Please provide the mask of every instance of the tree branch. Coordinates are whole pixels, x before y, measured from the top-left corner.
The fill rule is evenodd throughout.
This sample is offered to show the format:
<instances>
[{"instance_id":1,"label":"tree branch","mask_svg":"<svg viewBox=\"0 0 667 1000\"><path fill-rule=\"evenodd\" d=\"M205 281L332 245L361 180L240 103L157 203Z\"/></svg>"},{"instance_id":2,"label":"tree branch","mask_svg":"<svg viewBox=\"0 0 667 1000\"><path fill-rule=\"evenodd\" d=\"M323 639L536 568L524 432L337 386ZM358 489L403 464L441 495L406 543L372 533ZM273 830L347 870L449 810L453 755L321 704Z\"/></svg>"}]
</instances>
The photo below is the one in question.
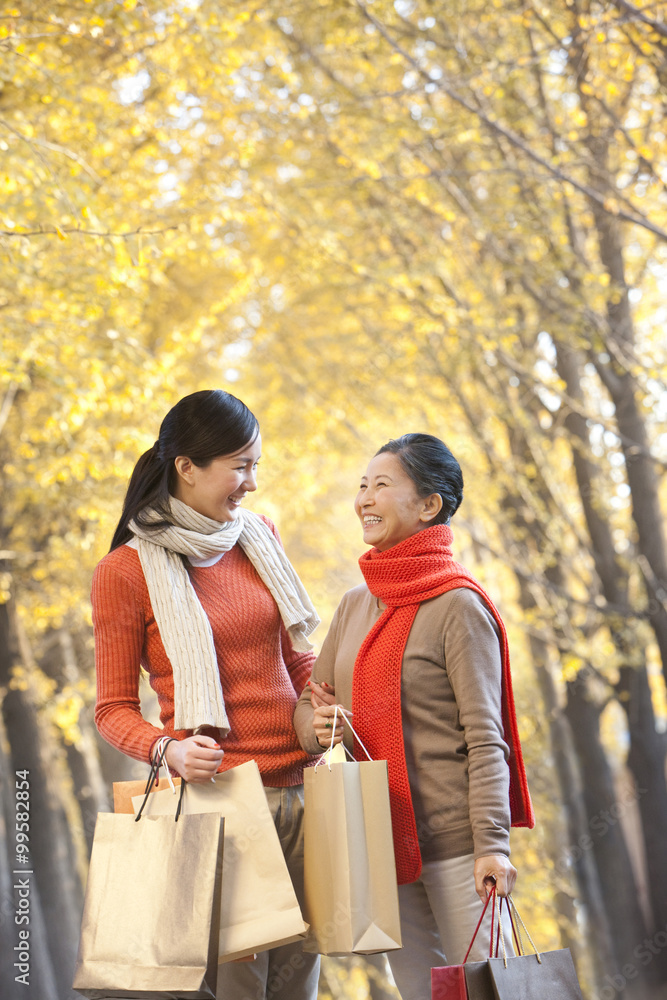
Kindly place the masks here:
<instances>
[{"instance_id":1,"label":"tree branch","mask_svg":"<svg viewBox=\"0 0 667 1000\"><path fill-rule=\"evenodd\" d=\"M433 80L421 67L418 62L395 41L382 23L371 14L360 0L355 0L357 6L368 21L372 23L393 49L403 57L423 79L444 92L453 100L479 119L491 131L501 135L533 161L538 164L556 179L571 186L601 207L607 214L645 229L667 243L667 231L640 215L624 211L615 204L610 206L609 199L595 189L568 176L564 171L550 163L531 148L520 135L493 119L447 84L440 80Z\"/></svg>"},{"instance_id":2,"label":"tree branch","mask_svg":"<svg viewBox=\"0 0 667 1000\"><path fill-rule=\"evenodd\" d=\"M646 16L641 9L626 0L612 0L613 5L620 11L645 24L661 36L667 39L667 25Z\"/></svg>"},{"instance_id":3,"label":"tree branch","mask_svg":"<svg viewBox=\"0 0 667 1000\"><path fill-rule=\"evenodd\" d=\"M2 433L10 412L19 387L17 382L11 381L8 386L3 400L0 406L0 434Z\"/></svg>"},{"instance_id":4,"label":"tree branch","mask_svg":"<svg viewBox=\"0 0 667 1000\"><path fill-rule=\"evenodd\" d=\"M161 234L179 229L179 225L173 225L155 230L147 230L140 227L134 230L125 232L101 231L86 230L79 227L65 227L41 228L34 230L0 230L0 236L17 237L27 237L39 235L57 235L61 238L67 234L74 234L90 236L125 239L134 236L141 235L148 236Z\"/></svg>"}]
</instances>

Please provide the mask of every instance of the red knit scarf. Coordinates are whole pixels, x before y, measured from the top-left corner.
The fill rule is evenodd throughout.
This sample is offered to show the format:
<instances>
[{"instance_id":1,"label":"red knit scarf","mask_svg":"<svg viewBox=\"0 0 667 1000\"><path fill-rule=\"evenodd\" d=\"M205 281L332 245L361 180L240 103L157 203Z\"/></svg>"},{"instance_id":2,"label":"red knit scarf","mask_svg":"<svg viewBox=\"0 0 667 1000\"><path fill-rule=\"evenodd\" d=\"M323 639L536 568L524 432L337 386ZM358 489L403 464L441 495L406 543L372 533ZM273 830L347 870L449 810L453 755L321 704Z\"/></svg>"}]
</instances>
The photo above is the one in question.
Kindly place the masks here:
<instances>
[{"instance_id":1,"label":"red knit scarf","mask_svg":"<svg viewBox=\"0 0 667 1000\"><path fill-rule=\"evenodd\" d=\"M419 876L422 863L408 778L401 719L401 671L405 646L420 603L456 588L469 588L481 596L498 625L502 660L502 717L505 741L509 748L510 787L509 794L512 826L534 827L535 819L528 789L519 737L512 689L507 634L500 615L483 589L462 565L453 560L451 551L452 531L446 525L436 525L421 531L384 552L372 548L360 558L359 563L370 592L387 606L367 635L359 651L354 667L352 705L355 729L373 759L387 759L394 843L399 884L414 882Z\"/></svg>"}]
</instances>

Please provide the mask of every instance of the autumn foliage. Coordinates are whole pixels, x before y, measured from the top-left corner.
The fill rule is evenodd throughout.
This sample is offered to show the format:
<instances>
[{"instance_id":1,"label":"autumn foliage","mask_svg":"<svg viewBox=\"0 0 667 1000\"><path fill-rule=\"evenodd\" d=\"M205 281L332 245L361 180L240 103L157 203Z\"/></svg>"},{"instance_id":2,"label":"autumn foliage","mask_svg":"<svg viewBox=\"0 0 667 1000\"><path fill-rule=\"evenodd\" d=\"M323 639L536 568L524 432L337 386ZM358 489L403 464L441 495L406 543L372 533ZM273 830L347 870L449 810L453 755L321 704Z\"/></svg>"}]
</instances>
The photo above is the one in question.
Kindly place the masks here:
<instances>
[{"instance_id":1,"label":"autumn foliage","mask_svg":"<svg viewBox=\"0 0 667 1000\"><path fill-rule=\"evenodd\" d=\"M357 575L362 546L350 503L367 460L387 438L422 429L445 438L465 469L465 501L454 522L456 553L493 593L509 624L521 727L539 825L515 836L520 902L544 947L571 946L588 996L602 997L608 975L624 978L615 995L647 999L666 977L667 950L646 948L667 925L667 792L665 785L667 627L665 307L667 272L667 9L663 3L578 0L300 0L239 3L33 0L0 10L0 485L0 588L4 777L27 750L20 736L28 721L55 761L42 804L67 855L40 888L45 913L58 880L74 887L60 893L60 927L75 927L93 817L122 762L99 746L89 725L94 686L88 595L91 571L108 546L132 463L154 441L163 412L185 392L219 384L241 396L260 418L265 448L254 506L272 516L325 621ZM48 939L40 956L44 1000L67 997L72 942ZM321 995L335 996L343 975L352 996L386 988L368 969L331 967ZM0 947L0 982L8 965Z\"/></svg>"}]
</instances>

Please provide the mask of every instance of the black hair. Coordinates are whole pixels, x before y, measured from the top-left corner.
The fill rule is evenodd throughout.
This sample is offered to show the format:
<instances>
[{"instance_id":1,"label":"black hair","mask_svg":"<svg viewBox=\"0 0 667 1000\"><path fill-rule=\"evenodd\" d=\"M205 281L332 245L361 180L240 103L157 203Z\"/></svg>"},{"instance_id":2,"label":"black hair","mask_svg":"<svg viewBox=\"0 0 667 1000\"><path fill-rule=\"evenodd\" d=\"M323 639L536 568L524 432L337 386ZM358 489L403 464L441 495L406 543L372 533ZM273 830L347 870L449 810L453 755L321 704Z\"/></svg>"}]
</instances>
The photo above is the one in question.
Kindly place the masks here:
<instances>
[{"instance_id":1,"label":"black hair","mask_svg":"<svg viewBox=\"0 0 667 1000\"><path fill-rule=\"evenodd\" d=\"M419 497L424 498L434 493L440 495L443 505L437 516L433 519L432 524L447 524L462 502L463 496L463 476L459 463L446 445L437 437L422 433L411 433L389 441L378 450L377 455L388 452L396 454L404 470L414 484Z\"/></svg>"},{"instance_id":2,"label":"black hair","mask_svg":"<svg viewBox=\"0 0 667 1000\"><path fill-rule=\"evenodd\" d=\"M214 389L195 392L181 399L166 415L160 427L158 439L153 446L139 458L132 473L125 498L121 517L113 536L111 550L127 542L133 536L127 525L133 519L143 527L163 527L169 523L168 514L170 491L174 488L176 474L174 459L178 456L187 456L197 467L205 467L219 456L233 453L255 440L260 429L257 419L243 402L224 390ZM142 511L149 507L163 517L163 521L149 520L142 516Z\"/></svg>"}]
</instances>

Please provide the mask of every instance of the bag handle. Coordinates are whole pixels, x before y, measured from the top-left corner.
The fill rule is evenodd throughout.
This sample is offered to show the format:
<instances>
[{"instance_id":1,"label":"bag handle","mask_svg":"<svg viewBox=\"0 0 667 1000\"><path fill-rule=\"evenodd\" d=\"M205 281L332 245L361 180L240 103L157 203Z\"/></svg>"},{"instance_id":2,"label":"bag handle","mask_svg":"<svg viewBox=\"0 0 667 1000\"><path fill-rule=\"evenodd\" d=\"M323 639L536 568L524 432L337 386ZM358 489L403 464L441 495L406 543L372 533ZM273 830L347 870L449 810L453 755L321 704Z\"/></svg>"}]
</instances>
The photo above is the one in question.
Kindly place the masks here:
<instances>
[{"instance_id":1,"label":"bag handle","mask_svg":"<svg viewBox=\"0 0 667 1000\"><path fill-rule=\"evenodd\" d=\"M518 927L514 922L512 915L512 909L523 927L533 948L535 955L539 964L542 964L541 956L536 947L530 935L511 895L509 894L504 899L512 928L514 938L517 948L518 955L521 956L525 954L522 941ZM503 930L501 920L501 915L503 899L496 897L496 904L498 907L498 932L502 947L504 968L507 968L507 956ZM498 957L498 941L496 941L496 957Z\"/></svg>"},{"instance_id":2,"label":"bag handle","mask_svg":"<svg viewBox=\"0 0 667 1000\"><path fill-rule=\"evenodd\" d=\"M487 909L492 898L495 899L496 891L495 883L488 895L478 922L469 946L463 961L464 965L468 958L485 915ZM493 908L492 911L492 923L489 953L489 957L492 957L493 937Z\"/></svg>"},{"instance_id":3,"label":"bag handle","mask_svg":"<svg viewBox=\"0 0 667 1000\"><path fill-rule=\"evenodd\" d=\"M498 920L498 933L500 938L500 942L502 946L503 960L504 967L507 968L507 956L503 930L502 928L501 915L501 910L502 900L496 895L496 901ZM498 949L496 943L496 957L498 957Z\"/></svg>"},{"instance_id":4,"label":"bag handle","mask_svg":"<svg viewBox=\"0 0 667 1000\"><path fill-rule=\"evenodd\" d=\"M148 800L149 795L157 781L160 767L163 766L167 767L165 760L166 750L171 739L165 741L158 751L152 764L145 789L143 801L135 817L135 823L140 820L145 806ZM174 819L176 823L181 813L185 784L185 780L181 778L180 794ZM172 782L172 787L175 789Z\"/></svg>"},{"instance_id":5,"label":"bag handle","mask_svg":"<svg viewBox=\"0 0 667 1000\"><path fill-rule=\"evenodd\" d=\"M333 749L336 726L340 705L335 704L332 728L331 742L329 747L318 759L315 765L315 771ZM347 723L355 738L365 753L368 760L372 761L373 759L358 735L344 711L339 712L344 722ZM345 752L352 761L355 760L354 756L343 743L343 748ZM330 757L327 761L328 768L331 770Z\"/></svg>"},{"instance_id":6,"label":"bag handle","mask_svg":"<svg viewBox=\"0 0 667 1000\"><path fill-rule=\"evenodd\" d=\"M501 917L503 900L506 904L519 954L522 954L511 913L510 900L498 896L495 883L488 895L462 964L466 964L489 904L492 903L489 948L489 958L494 957L494 919L497 920L495 951L495 957L499 958L499 951L501 947L504 966L507 967L507 954Z\"/></svg>"},{"instance_id":7,"label":"bag handle","mask_svg":"<svg viewBox=\"0 0 667 1000\"><path fill-rule=\"evenodd\" d=\"M507 896L508 902L508 910L511 906L518 921L523 928L533 949L535 956L537 959L538 963L542 964L541 954L536 947L522 918L511 894ZM521 947L520 954L525 954L523 948L523 944L521 941Z\"/></svg>"},{"instance_id":8,"label":"bag handle","mask_svg":"<svg viewBox=\"0 0 667 1000\"><path fill-rule=\"evenodd\" d=\"M518 934L517 933L518 928L515 924L512 913L512 909L506 897L501 897L501 911L503 902L505 902L507 911L512 929L512 933L516 947L517 953L519 956L523 955L523 943L520 934L520 930Z\"/></svg>"}]
</instances>

